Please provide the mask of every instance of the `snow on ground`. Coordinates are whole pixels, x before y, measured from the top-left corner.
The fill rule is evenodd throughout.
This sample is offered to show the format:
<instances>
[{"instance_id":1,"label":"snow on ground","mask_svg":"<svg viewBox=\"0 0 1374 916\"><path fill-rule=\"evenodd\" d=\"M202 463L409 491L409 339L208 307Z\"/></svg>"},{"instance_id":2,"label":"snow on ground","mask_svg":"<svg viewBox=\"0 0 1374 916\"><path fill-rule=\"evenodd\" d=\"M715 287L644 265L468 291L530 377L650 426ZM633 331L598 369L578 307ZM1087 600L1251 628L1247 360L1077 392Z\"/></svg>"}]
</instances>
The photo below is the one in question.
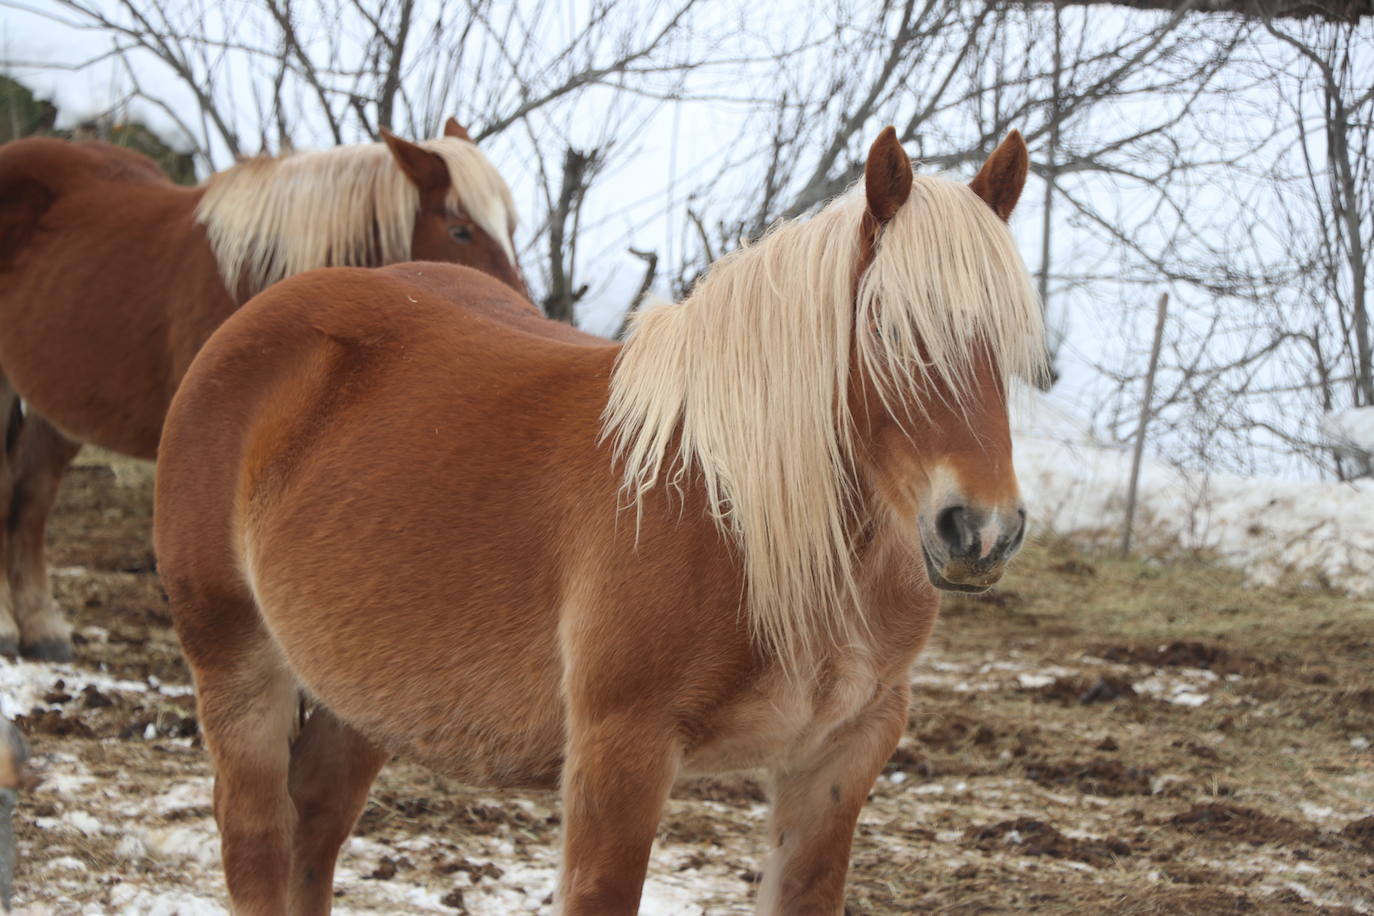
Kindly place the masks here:
<instances>
[{"instance_id":1,"label":"snow on ground","mask_svg":"<svg viewBox=\"0 0 1374 916\"><path fill-rule=\"evenodd\" d=\"M1254 584L1270 585L1283 581L1316 581L1359 595L1374 594L1374 479L1340 483L1232 476L1188 471L1147 457L1141 467L1135 525L1135 542L1148 550L1202 550L1243 571ZM1013 401L1012 415L1018 477L1034 526L1060 534L1107 543L1118 542L1122 530L1131 461L1130 451L1101 445L1092 439L1087 424L1049 395L1026 391ZM1374 435L1373 410L1366 424Z\"/></svg>"},{"instance_id":2,"label":"snow on ground","mask_svg":"<svg viewBox=\"0 0 1374 916\"><path fill-rule=\"evenodd\" d=\"M193 690L187 685L162 684L154 675L143 682L114 678L99 672L64 664L29 662L0 658L0 713L11 720L17 715L56 708L46 697L54 693L76 694L90 688L105 692L137 693L148 692L169 696L189 696Z\"/></svg>"}]
</instances>

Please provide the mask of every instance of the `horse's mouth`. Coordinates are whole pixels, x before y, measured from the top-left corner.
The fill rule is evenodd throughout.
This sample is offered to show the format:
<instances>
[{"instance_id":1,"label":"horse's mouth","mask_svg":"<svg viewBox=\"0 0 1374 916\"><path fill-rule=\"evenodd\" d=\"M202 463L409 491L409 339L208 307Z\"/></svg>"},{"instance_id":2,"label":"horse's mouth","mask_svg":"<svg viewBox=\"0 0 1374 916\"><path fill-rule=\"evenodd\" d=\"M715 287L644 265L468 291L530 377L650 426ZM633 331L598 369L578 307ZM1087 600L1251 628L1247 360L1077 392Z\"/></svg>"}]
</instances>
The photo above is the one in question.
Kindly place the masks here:
<instances>
[{"instance_id":1,"label":"horse's mouth","mask_svg":"<svg viewBox=\"0 0 1374 916\"><path fill-rule=\"evenodd\" d=\"M939 590L964 593L977 594L987 592L1000 577L1000 570L989 577L987 573L977 576L977 581L965 583L955 582L945 577L937 568L929 551L923 544L922 553L928 577L932 585Z\"/></svg>"}]
</instances>

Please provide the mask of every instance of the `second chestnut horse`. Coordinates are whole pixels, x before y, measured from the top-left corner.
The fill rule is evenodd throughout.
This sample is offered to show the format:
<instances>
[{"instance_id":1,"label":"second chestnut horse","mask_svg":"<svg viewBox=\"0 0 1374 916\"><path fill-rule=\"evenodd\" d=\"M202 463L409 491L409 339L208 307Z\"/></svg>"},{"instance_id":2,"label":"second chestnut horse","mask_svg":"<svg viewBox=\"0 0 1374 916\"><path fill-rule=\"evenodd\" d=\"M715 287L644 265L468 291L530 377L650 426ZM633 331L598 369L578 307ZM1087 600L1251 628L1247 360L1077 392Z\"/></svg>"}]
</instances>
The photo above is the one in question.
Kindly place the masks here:
<instances>
[{"instance_id":1,"label":"second chestnut horse","mask_svg":"<svg viewBox=\"0 0 1374 916\"><path fill-rule=\"evenodd\" d=\"M61 660L71 656L69 626L50 596L43 546L45 522L65 470L83 442L142 458L154 458L167 406L184 372L206 338L247 298L292 273L332 265L372 266L419 259L457 262L488 272L524 294L513 248L514 206L505 182L452 118L440 139L414 144L387 134L381 143L244 161L194 189L174 185L142 154L112 145L33 138L0 145L0 425L8 424L0 460L0 653Z\"/></svg>"}]
</instances>

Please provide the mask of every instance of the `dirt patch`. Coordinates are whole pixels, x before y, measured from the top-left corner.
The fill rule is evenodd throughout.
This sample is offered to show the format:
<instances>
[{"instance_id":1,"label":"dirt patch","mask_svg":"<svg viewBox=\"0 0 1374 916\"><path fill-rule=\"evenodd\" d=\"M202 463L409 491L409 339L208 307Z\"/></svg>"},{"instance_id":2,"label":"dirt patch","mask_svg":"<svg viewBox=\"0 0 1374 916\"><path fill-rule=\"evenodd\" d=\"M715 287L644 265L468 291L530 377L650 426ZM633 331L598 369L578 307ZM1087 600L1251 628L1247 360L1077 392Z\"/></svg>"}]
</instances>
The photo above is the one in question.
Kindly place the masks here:
<instances>
[{"instance_id":1,"label":"dirt patch","mask_svg":"<svg viewBox=\"0 0 1374 916\"><path fill-rule=\"evenodd\" d=\"M97 734L87 723L79 718L65 715L61 710L44 710L30 715L21 715L16 718L16 724L21 732L28 734L43 734L56 737L94 738Z\"/></svg>"},{"instance_id":2,"label":"dirt patch","mask_svg":"<svg viewBox=\"0 0 1374 916\"><path fill-rule=\"evenodd\" d=\"M767 796L761 784L756 778L739 774L728 774L721 776L701 777L686 781L674 787L673 794L674 798L716 802L728 805L743 807L767 802Z\"/></svg>"},{"instance_id":3,"label":"dirt patch","mask_svg":"<svg viewBox=\"0 0 1374 916\"><path fill-rule=\"evenodd\" d=\"M1176 640L1164 644L1150 646L1137 644L1123 645L1098 645L1089 650L1091 655L1109 661L1122 664L1137 664L1152 667L1181 667L1209 670L1221 675L1230 674L1254 675L1270 670L1274 665L1247 654L1212 644L1196 641Z\"/></svg>"},{"instance_id":4,"label":"dirt patch","mask_svg":"<svg viewBox=\"0 0 1374 916\"><path fill-rule=\"evenodd\" d=\"M1089 760L1072 762L1028 761L1022 765L1027 778L1042 786L1060 789L1072 789L1084 794L1103 797L1116 797L1151 794L1153 770L1126 766L1120 760L1096 757Z\"/></svg>"},{"instance_id":5,"label":"dirt patch","mask_svg":"<svg viewBox=\"0 0 1374 916\"><path fill-rule=\"evenodd\" d=\"M1374 854L1374 816L1370 816L1346 824L1341 831L1341 835L1355 845L1369 852Z\"/></svg>"},{"instance_id":6,"label":"dirt patch","mask_svg":"<svg viewBox=\"0 0 1374 916\"><path fill-rule=\"evenodd\" d=\"M1095 566L1087 562L1076 559L1070 559L1063 562L1053 564L1048 567L1050 571L1060 575L1081 578L1088 578L1095 577L1097 572Z\"/></svg>"},{"instance_id":7,"label":"dirt patch","mask_svg":"<svg viewBox=\"0 0 1374 916\"><path fill-rule=\"evenodd\" d=\"M1330 838L1316 830L1287 819L1269 815L1254 809L1223 803L1215 802L1195 805L1186 811L1169 818L1164 823L1199 837L1249 843L1253 845L1278 844L1289 846L1313 845L1318 846L1330 845Z\"/></svg>"},{"instance_id":8,"label":"dirt patch","mask_svg":"<svg viewBox=\"0 0 1374 916\"><path fill-rule=\"evenodd\" d=\"M965 844L987 853L1010 853L1028 856L1045 856L1082 862L1097 867L1106 867L1118 859L1132 855L1132 848L1128 843L1115 837L1103 839L1079 839L1067 837L1054 826L1033 818L1022 818L989 825L968 828L964 834Z\"/></svg>"}]
</instances>

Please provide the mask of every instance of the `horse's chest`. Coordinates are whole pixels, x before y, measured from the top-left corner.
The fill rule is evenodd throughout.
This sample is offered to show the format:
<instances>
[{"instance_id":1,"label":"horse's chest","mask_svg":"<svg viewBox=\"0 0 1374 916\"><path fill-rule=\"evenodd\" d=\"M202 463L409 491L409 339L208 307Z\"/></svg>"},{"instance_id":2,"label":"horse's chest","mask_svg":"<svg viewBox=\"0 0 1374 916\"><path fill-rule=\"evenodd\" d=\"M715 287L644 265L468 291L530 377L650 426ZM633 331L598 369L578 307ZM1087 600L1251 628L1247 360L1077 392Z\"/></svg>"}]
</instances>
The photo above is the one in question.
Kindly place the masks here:
<instances>
[{"instance_id":1,"label":"horse's chest","mask_svg":"<svg viewBox=\"0 0 1374 916\"><path fill-rule=\"evenodd\" d=\"M778 675L767 678L723 707L712 725L688 751L684 765L689 774L738 769L781 766L811 758L831 735L853 720L873 702L881 686L873 666L860 658L849 658L831 666L826 676L813 683L794 683Z\"/></svg>"}]
</instances>

